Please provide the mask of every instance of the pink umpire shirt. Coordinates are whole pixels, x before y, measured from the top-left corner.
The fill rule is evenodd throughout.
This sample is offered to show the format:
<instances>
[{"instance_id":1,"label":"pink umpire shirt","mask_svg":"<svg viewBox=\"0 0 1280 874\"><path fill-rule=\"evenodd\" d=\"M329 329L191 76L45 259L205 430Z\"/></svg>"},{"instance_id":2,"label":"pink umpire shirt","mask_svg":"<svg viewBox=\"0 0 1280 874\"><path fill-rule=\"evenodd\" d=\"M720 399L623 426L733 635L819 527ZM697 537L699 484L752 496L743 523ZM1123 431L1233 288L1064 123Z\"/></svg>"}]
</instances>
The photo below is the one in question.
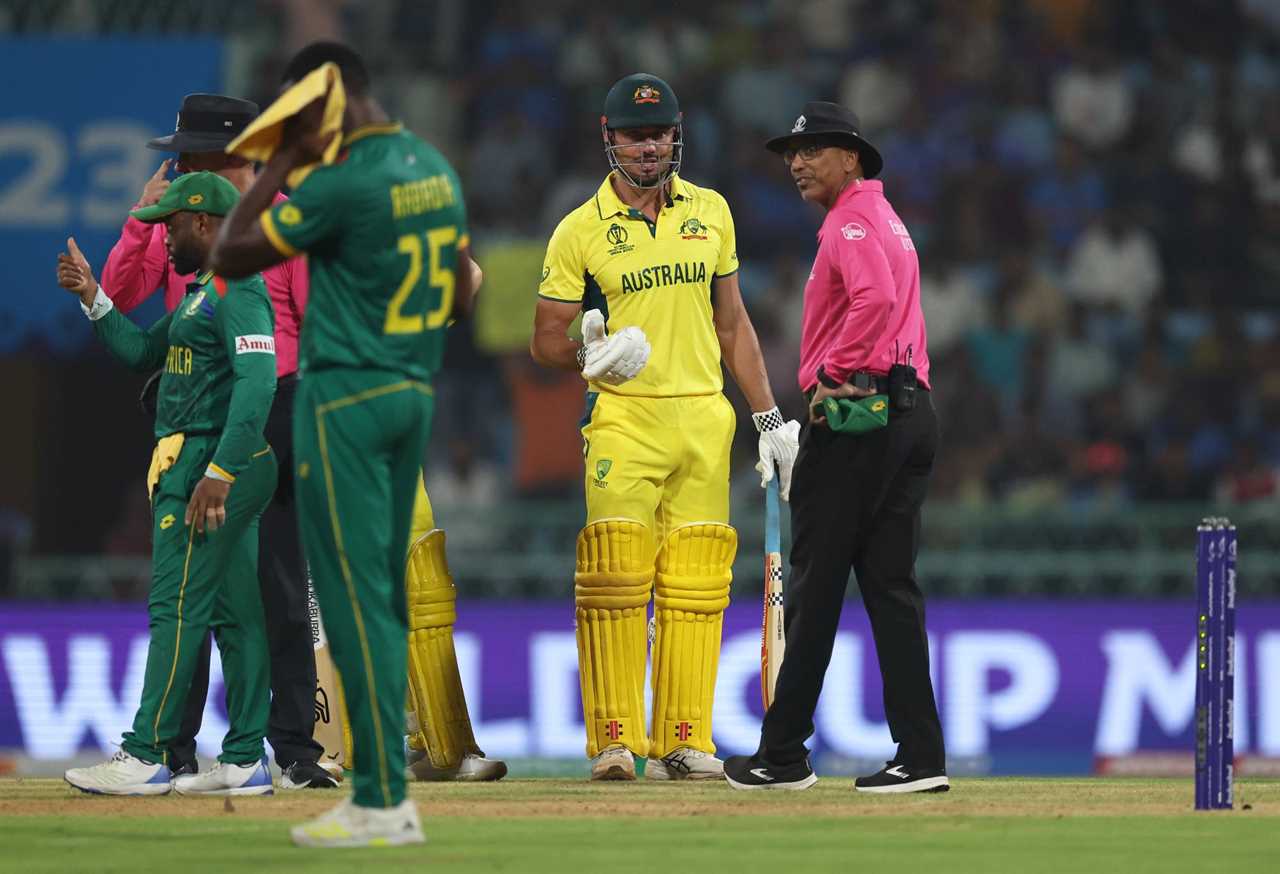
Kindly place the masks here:
<instances>
[{"instance_id":1,"label":"pink umpire shirt","mask_svg":"<svg viewBox=\"0 0 1280 874\"><path fill-rule=\"evenodd\" d=\"M830 378L846 382L856 370L885 376L895 360L905 360L909 348L922 387L930 387L925 325L920 300L920 279L917 253L907 230L883 194L880 180L855 180L840 195L818 231L818 251L805 289L798 383L805 392L817 386L819 365Z\"/></svg>"},{"instance_id":2,"label":"pink umpire shirt","mask_svg":"<svg viewBox=\"0 0 1280 874\"><path fill-rule=\"evenodd\" d=\"M102 289L121 311L127 313L138 306L158 289L163 288L166 311L176 309L194 276L177 274L168 258L164 223L147 224L128 216L120 239L111 251L102 272ZM274 309L277 370L277 377L284 377L297 371L299 329L308 296L308 273L305 258L297 257L268 268L263 274ZM287 199L283 194L277 193L275 203Z\"/></svg>"}]
</instances>

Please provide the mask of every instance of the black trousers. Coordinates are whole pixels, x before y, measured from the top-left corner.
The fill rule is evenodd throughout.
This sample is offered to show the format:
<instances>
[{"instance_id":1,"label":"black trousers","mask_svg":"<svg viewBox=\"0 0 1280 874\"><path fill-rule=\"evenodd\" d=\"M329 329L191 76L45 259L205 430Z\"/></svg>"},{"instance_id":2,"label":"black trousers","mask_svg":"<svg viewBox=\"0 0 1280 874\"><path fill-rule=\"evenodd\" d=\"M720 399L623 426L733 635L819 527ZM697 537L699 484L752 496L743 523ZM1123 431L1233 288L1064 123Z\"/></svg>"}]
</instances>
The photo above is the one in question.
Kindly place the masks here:
<instances>
[{"instance_id":1,"label":"black trousers","mask_svg":"<svg viewBox=\"0 0 1280 874\"><path fill-rule=\"evenodd\" d=\"M773 702L763 723L760 755L778 765L799 761L808 753L804 743L814 732L813 718L832 651L851 568L855 574L872 627L883 683L885 712L892 737L898 745L896 762L920 768L944 768L945 754L941 727L930 678L924 602L913 571L920 537L920 517L938 441L938 422L929 392L919 391L913 411L892 411L887 427L861 435L838 435L823 425L805 427L793 475L790 499L792 522L791 576L785 594L786 647Z\"/></svg>"},{"instance_id":2,"label":"black trousers","mask_svg":"<svg viewBox=\"0 0 1280 874\"><path fill-rule=\"evenodd\" d=\"M291 375L280 379L264 434L276 453L279 475L277 490L260 521L259 576L271 658L270 679L272 697L267 735L281 769L299 761L318 761L323 748L314 738L316 672L307 601L305 564L301 549L294 504L292 418L297 378ZM206 634L186 702L179 736L169 748L170 767L178 767L196 760L196 741L208 692L211 636Z\"/></svg>"}]
</instances>

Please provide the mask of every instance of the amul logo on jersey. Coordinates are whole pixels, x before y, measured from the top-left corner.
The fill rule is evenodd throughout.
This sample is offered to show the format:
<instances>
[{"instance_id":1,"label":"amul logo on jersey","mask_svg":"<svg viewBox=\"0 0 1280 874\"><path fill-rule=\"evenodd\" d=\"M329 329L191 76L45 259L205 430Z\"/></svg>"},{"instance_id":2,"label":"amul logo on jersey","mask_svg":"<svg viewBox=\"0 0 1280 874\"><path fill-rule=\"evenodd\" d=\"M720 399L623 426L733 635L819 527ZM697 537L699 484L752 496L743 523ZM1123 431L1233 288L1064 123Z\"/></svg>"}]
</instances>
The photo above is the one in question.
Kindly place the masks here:
<instances>
[{"instance_id":1,"label":"amul logo on jersey","mask_svg":"<svg viewBox=\"0 0 1280 874\"><path fill-rule=\"evenodd\" d=\"M260 353L274 355L275 351L274 338L269 335L242 335L236 337L236 354Z\"/></svg>"}]
</instances>

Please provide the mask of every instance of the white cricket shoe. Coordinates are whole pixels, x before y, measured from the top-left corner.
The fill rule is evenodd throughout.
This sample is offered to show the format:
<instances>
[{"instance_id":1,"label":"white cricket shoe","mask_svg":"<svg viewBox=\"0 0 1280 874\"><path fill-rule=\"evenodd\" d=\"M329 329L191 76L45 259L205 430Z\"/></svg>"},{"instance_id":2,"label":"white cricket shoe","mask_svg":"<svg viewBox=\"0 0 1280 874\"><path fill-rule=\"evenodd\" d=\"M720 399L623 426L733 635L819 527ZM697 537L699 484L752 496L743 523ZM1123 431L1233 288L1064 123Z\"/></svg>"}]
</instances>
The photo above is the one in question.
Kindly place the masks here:
<instances>
[{"instance_id":1,"label":"white cricket shoe","mask_svg":"<svg viewBox=\"0 0 1280 874\"><path fill-rule=\"evenodd\" d=\"M506 763L500 760L486 758L482 753L469 753L464 756L458 765L452 768L437 768L431 762L425 751L410 748L407 758L409 779L426 782L490 782L502 779L509 772Z\"/></svg>"},{"instance_id":2,"label":"white cricket shoe","mask_svg":"<svg viewBox=\"0 0 1280 874\"><path fill-rule=\"evenodd\" d=\"M121 749L105 762L95 766L69 769L64 774L64 780L72 786L88 793L112 795L162 795L171 791L171 771L165 764L151 764L135 757Z\"/></svg>"},{"instance_id":3,"label":"white cricket shoe","mask_svg":"<svg viewBox=\"0 0 1280 874\"><path fill-rule=\"evenodd\" d=\"M173 788L179 794L188 795L248 796L273 794L272 778L265 758L249 765L241 765L219 762L211 769L195 774L183 775L174 779Z\"/></svg>"},{"instance_id":4,"label":"white cricket shoe","mask_svg":"<svg viewBox=\"0 0 1280 874\"><path fill-rule=\"evenodd\" d=\"M334 848L395 846L425 842L417 807L408 797L398 805L387 809L356 806L350 798L316 819L291 829L292 840L297 846Z\"/></svg>"},{"instance_id":5,"label":"white cricket shoe","mask_svg":"<svg viewBox=\"0 0 1280 874\"><path fill-rule=\"evenodd\" d=\"M591 760L591 781L632 781L636 779L636 775L634 755L629 749L621 745L611 745Z\"/></svg>"},{"instance_id":6,"label":"white cricket shoe","mask_svg":"<svg viewBox=\"0 0 1280 874\"><path fill-rule=\"evenodd\" d=\"M659 759L651 758L647 760L645 771L645 779L662 780L698 780L721 779L724 775L723 762L712 754L689 747L680 747Z\"/></svg>"}]
</instances>

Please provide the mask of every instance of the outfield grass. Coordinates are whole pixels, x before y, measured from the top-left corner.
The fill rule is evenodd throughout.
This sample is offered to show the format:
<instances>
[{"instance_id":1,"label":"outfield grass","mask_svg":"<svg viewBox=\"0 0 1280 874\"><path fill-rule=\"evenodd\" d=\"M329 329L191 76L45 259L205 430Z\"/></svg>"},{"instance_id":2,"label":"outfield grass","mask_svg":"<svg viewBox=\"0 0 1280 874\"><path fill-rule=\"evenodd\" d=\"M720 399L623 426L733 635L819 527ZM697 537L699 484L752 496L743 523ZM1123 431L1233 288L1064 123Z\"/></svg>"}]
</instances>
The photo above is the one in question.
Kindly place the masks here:
<instances>
[{"instance_id":1,"label":"outfield grass","mask_svg":"<svg viewBox=\"0 0 1280 874\"><path fill-rule=\"evenodd\" d=\"M594 874L694 871L703 874L809 871L1072 872L1268 871L1280 858L1280 780L1245 780L1238 783L1235 812L1193 813L1190 780L1072 779L965 779L943 795L876 797L855 794L848 779L829 779L802 793L739 793L719 784L597 784L559 780L513 780L494 785L414 785L411 790L423 813L429 843L421 847L347 851L300 850L289 845L286 826L335 804L337 793L309 792L233 801L176 797L121 799L82 795L56 780L0 780L0 871L169 872L243 871L248 864L269 872L486 871Z\"/></svg>"}]
</instances>

